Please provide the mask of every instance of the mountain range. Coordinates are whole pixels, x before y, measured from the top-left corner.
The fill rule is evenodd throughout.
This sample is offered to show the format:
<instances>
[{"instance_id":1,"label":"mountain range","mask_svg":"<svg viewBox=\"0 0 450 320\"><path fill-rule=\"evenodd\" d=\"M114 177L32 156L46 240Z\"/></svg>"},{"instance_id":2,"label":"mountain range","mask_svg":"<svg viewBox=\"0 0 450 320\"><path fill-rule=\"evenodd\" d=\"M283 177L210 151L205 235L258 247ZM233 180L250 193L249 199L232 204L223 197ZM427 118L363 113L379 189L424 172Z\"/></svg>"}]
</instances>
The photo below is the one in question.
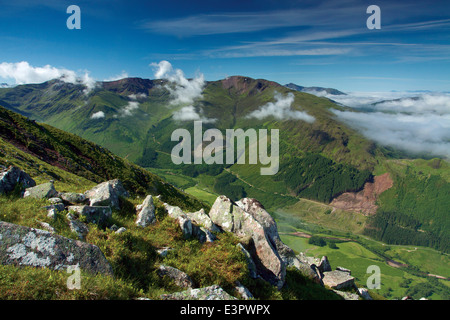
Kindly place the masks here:
<instances>
[{"instance_id":1,"label":"mountain range","mask_svg":"<svg viewBox=\"0 0 450 320\"><path fill-rule=\"evenodd\" d=\"M423 160L411 158L400 160L405 154L395 149L384 147L370 140L338 119L332 110L358 111L335 103L331 100L310 94L306 91L323 89L315 87L307 88L290 84L286 86L264 79L254 79L243 76L233 76L222 80L196 82L192 78L181 84L175 81L128 78L114 81L100 82L88 93L83 85L54 80L38 84L30 84L0 89L0 105L30 118L87 139L136 164L162 176L169 181L206 201L223 193L236 201L245 196L259 199L266 208L275 210L295 204L304 199L330 205L333 200L344 194L361 192L377 176L388 173L393 182L392 187L376 197L377 213L368 217L365 231L375 237L397 243L414 243L433 247L448 251L450 225L445 217L448 200L443 194L449 189L448 162L438 159ZM254 164L194 165L174 165L171 159L171 151L178 141L171 141L171 135L177 129L186 129L193 135L193 120L203 120L203 130L215 128L224 133L226 129L278 129L280 133L279 150L279 172L272 176L260 176L261 164ZM428 199L419 196L411 201L410 196L423 194L423 187L429 192ZM247 154L254 151L255 146L246 145ZM324 89L335 94L345 94L334 89ZM438 186L443 193L439 193L430 186ZM401 238L391 235L401 230Z\"/></svg>"}]
</instances>

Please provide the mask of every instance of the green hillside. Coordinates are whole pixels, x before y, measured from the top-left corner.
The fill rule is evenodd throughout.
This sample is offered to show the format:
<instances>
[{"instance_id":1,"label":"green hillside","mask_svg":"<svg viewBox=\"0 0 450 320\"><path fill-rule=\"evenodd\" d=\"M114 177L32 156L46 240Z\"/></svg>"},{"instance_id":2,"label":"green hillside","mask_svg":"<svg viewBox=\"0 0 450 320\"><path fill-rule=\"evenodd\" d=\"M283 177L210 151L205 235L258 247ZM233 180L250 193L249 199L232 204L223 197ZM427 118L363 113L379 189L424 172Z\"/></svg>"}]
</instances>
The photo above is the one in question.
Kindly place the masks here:
<instances>
[{"instance_id":1,"label":"green hillside","mask_svg":"<svg viewBox=\"0 0 450 320\"><path fill-rule=\"evenodd\" d=\"M73 174L88 181L98 183L116 178L122 180L125 187L134 194L143 196L147 194L160 195L164 199L187 209L198 209L204 206L202 202L178 190L155 175L113 154L106 149L72 134L60 130L45 124L39 124L13 112L0 107L0 134L2 149L0 153L0 163L6 166L13 162L20 167L31 167L30 163L34 163L33 170L35 174L49 176L56 181L63 181L67 175L73 180ZM24 157L19 155L24 153Z\"/></svg>"},{"instance_id":2,"label":"green hillside","mask_svg":"<svg viewBox=\"0 0 450 320\"><path fill-rule=\"evenodd\" d=\"M172 97L166 81L131 78L101 83L87 95L83 93L83 87L54 80L35 85L22 85L11 88L0 89L0 102L10 109L97 143L129 161L163 176L166 180L209 203L219 194L225 194L236 200L244 196L257 198L272 211L285 208L295 208L300 199L307 199L327 204L338 195L350 191L358 191L376 175L389 172L395 184L378 199L379 213L367 220L365 233L375 238L392 243L420 244L448 251L448 210L449 166L446 161L438 159L431 160L409 159L406 166L398 166L400 152L381 147L337 120L331 109L346 109L328 99L297 91L267 80L238 76L234 76L223 80L206 82L201 97L193 102L193 106L203 117L217 121L203 124L203 131L215 127L225 135L225 129L278 129L280 134L279 157L280 168L275 176L260 175L261 164L189 165L174 165L169 154L178 141L171 141L172 131L181 128L187 129L193 137L193 121L175 121L172 114L184 106L171 104ZM315 122L269 117L260 119L246 117L252 112L270 102L275 102L277 94L284 98L291 94L294 98L291 107L292 111L302 111L315 118ZM77 168L90 177L93 173L79 163ZM254 152L255 145L247 145L246 153Z\"/></svg>"}]
</instances>

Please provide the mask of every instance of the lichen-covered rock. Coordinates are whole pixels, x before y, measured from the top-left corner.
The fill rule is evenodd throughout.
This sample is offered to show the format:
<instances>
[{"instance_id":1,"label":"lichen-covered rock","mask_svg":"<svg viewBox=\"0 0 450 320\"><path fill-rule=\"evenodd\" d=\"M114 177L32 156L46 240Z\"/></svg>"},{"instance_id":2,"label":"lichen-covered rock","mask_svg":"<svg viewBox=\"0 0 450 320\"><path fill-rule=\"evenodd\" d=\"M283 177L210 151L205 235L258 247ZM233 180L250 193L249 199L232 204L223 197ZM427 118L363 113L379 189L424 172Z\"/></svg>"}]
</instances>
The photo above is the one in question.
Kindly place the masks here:
<instances>
[{"instance_id":1,"label":"lichen-covered rock","mask_svg":"<svg viewBox=\"0 0 450 320\"><path fill-rule=\"evenodd\" d=\"M194 288L194 284L192 280L187 274L180 270L176 268L164 265L161 265L158 269L158 274L160 277L167 276L174 281L177 286L184 288Z\"/></svg>"},{"instance_id":2,"label":"lichen-covered rock","mask_svg":"<svg viewBox=\"0 0 450 320\"><path fill-rule=\"evenodd\" d=\"M188 212L186 213L177 206L172 206L166 203L163 204L167 211L169 216L177 220L183 233L184 238L188 239L192 237L196 237L200 242L212 242L216 239L212 232L219 232L220 230L212 221L209 216L205 213L203 209L196 212Z\"/></svg>"},{"instance_id":3,"label":"lichen-covered rock","mask_svg":"<svg viewBox=\"0 0 450 320\"><path fill-rule=\"evenodd\" d=\"M331 265L327 257L328 256L323 256L318 266L317 266L320 272L322 273L332 271Z\"/></svg>"},{"instance_id":4,"label":"lichen-covered rock","mask_svg":"<svg viewBox=\"0 0 450 320\"><path fill-rule=\"evenodd\" d=\"M56 270L62 270L70 266L78 265L81 269L95 274L99 273L112 275L113 271L110 265L101 251L97 246L83 242L66 238L43 230L26 227L0 221L0 263L4 265L43 267Z\"/></svg>"},{"instance_id":5,"label":"lichen-covered rock","mask_svg":"<svg viewBox=\"0 0 450 320\"><path fill-rule=\"evenodd\" d=\"M4 170L0 173L0 194L4 194L8 193L12 191L19 185L24 189L36 186L35 182L28 174L16 167L10 166L8 169Z\"/></svg>"},{"instance_id":6,"label":"lichen-covered rock","mask_svg":"<svg viewBox=\"0 0 450 320\"><path fill-rule=\"evenodd\" d=\"M144 228L156 222L155 209L155 207L153 203L153 199L151 195L148 195L145 199L143 203L138 208L138 215L135 223L139 226L144 227Z\"/></svg>"},{"instance_id":7,"label":"lichen-covered rock","mask_svg":"<svg viewBox=\"0 0 450 320\"><path fill-rule=\"evenodd\" d=\"M267 239L276 250L278 254L286 265L289 264L289 260L295 257L294 251L289 247L283 243L278 233L277 225L275 221L271 215L266 211L264 207L257 199L251 198L243 198L235 203L246 212L250 214L263 226Z\"/></svg>"},{"instance_id":8,"label":"lichen-covered rock","mask_svg":"<svg viewBox=\"0 0 450 320\"><path fill-rule=\"evenodd\" d=\"M369 293L369 291L365 288L358 288L358 294L365 300L373 300Z\"/></svg>"},{"instance_id":9,"label":"lichen-covered rock","mask_svg":"<svg viewBox=\"0 0 450 320\"><path fill-rule=\"evenodd\" d=\"M163 300L238 300L226 292L218 285L213 285L211 286L202 288L190 289L185 291L169 294L164 294L159 297Z\"/></svg>"},{"instance_id":10,"label":"lichen-covered rock","mask_svg":"<svg viewBox=\"0 0 450 320\"><path fill-rule=\"evenodd\" d=\"M70 220L69 222L69 226L72 232L75 232L78 236L80 240L84 241L86 237L89 232L89 229L87 225L77 220Z\"/></svg>"},{"instance_id":11,"label":"lichen-covered rock","mask_svg":"<svg viewBox=\"0 0 450 320\"><path fill-rule=\"evenodd\" d=\"M65 202L71 204L83 204L87 202L87 200L88 200L84 194L80 193L67 192L65 193L59 193L59 197Z\"/></svg>"},{"instance_id":12,"label":"lichen-covered rock","mask_svg":"<svg viewBox=\"0 0 450 320\"><path fill-rule=\"evenodd\" d=\"M26 189L24 194L23 197L30 197L38 199L47 199L55 197L59 194L58 193L55 188L53 182L50 182L42 184L29 188Z\"/></svg>"},{"instance_id":13,"label":"lichen-covered rock","mask_svg":"<svg viewBox=\"0 0 450 320\"><path fill-rule=\"evenodd\" d=\"M108 220L112 217L112 212L110 207L106 206L89 206L83 205L85 206L68 206L66 209L70 212L74 212L79 215L82 215L86 217L86 221L92 223L97 224L101 226L105 226L108 224Z\"/></svg>"},{"instance_id":14,"label":"lichen-covered rock","mask_svg":"<svg viewBox=\"0 0 450 320\"><path fill-rule=\"evenodd\" d=\"M84 194L89 200L89 206L108 206L119 209L120 205L119 201L120 197L129 197L129 193L125 190L120 180L116 179L104 182L85 192Z\"/></svg>"},{"instance_id":15,"label":"lichen-covered rock","mask_svg":"<svg viewBox=\"0 0 450 320\"><path fill-rule=\"evenodd\" d=\"M205 213L204 209L200 209L199 211L193 212L187 212L186 215L191 219L193 223L204 228L205 228L211 232L220 232L220 229L214 224L209 216Z\"/></svg>"},{"instance_id":16,"label":"lichen-covered rock","mask_svg":"<svg viewBox=\"0 0 450 320\"><path fill-rule=\"evenodd\" d=\"M244 300L248 300L253 298L253 296L249 290L243 285L238 281L236 281L235 285L235 289L237 292Z\"/></svg>"},{"instance_id":17,"label":"lichen-covered rock","mask_svg":"<svg viewBox=\"0 0 450 320\"><path fill-rule=\"evenodd\" d=\"M258 276L256 266L249 252L245 249L241 243L238 243L237 246L243 253L246 259L246 260L248 267L249 272L249 276L254 279L258 278Z\"/></svg>"},{"instance_id":18,"label":"lichen-covered rock","mask_svg":"<svg viewBox=\"0 0 450 320\"><path fill-rule=\"evenodd\" d=\"M219 196L216 200L211 209L209 215L213 222L224 230L235 234L244 241L249 243L248 249L257 267L258 273L265 280L281 289L284 283L286 271L286 265L279 255L276 248L270 239L271 235L266 233L266 229L252 214L247 212L231 200L225 196Z\"/></svg>"},{"instance_id":19,"label":"lichen-covered rock","mask_svg":"<svg viewBox=\"0 0 450 320\"><path fill-rule=\"evenodd\" d=\"M355 300L359 300L359 298L358 294L353 293L345 291L333 290L333 292L334 292L346 300L354 301Z\"/></svg>"},{"instance_id":20,"label":"lichen-covered rock","mask_svg":"<svg viewBox=\"0 0 450 320\"><path fill-rule=\"evenodd\" d=\"M335 271L325 272L323 274L323 278L322 280L325 286L327 286L333 289L337 289L338 290L348 288L354 288L355 284L354 281L354 277L350 276L347 272L343 272L338 270L333 270Z\"/></svg>"}]
</instances>

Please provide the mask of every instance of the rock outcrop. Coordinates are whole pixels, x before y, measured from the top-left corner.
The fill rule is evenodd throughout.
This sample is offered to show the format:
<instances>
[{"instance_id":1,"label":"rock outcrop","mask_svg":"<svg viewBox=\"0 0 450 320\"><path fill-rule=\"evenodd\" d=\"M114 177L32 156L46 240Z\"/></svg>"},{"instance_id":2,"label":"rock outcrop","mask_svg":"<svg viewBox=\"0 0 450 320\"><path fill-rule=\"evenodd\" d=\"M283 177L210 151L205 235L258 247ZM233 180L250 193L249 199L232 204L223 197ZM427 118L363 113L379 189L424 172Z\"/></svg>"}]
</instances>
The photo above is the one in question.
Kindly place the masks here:
<instances>
[{"instance_id":1,"label":"rock outcrop","mask_svg":"<svg viewBox=\"0 0 450 320\"><path fill-rule=\"evenodd\" d=\"M188 239L192 237L196 237L200 242L213 242L215 239L213 232L219 232L220 230L212 221L210 217L206 214L204 210L202 209L196 212L183 212L180 208L176 206L172 206L164 202L164 206L167 211L169 216L177 220L185 238Z\"/></svg>"},{"instance_id":2,"label":"rock outcrop","mask_svg":"<svg viewBox=\"0 0 450 320\"><path fill-rule=\"evenodd\" d=\"M195 287L193 282L191 278L184 272L176 268L164 265L160 265L158 269L158 275L161 277L166 276L173 280L177 286L188 289L191 289Z\"/></svg>"},{"instance_id":3,"label":"rock outcrop","mask_svg":"<svg viewBox=\"0 0 450 320\"><path fill-rule=\"evenodd\" d=\"M135 224L144 228L152 224L156 221L155 212L155 207L153 203L153 199L151 195L148 195L140 206L137 207L137 213L138 213L136 221Z\"/></svg>"},{"instance_id":4,"label":"rock outcrop","mask_svg":"<svg viewBox=\"0 0 450 320\"><path fill-rule=\"evenodd\" d=\"M85 197L89 199L89 206L109 206L112 208L119 209L120 205L119 200L120 197L129 197L129 193L125 190L120 180L116 179L107 181L100 184L89 190L84 193Z\"/></svg>"},{"instance_id":5,"label":"rock outcrop","mask_svg":"<svg viewBox=\"0 0 450 320\"><path fill-rule=\"evenodd\" d=\"M259 218L263 223L262 225L253 215L258 215L257 210L250 209L252 213L246 211L230 199L225 196L219 196L216 200L211 209L209 215L213 222L225 231L234 233L245 242L248 243L248 249L256 265L258 274L264 279L279 288L283 287L286 271L286 265L280 256L277 251L276 245L272 244L275 235L270 233L271 229L272 221L265 215Z\"/></svg>"},{"instance_id":6,"label":"rock outcrop","mask_svg":"<svg viewBox=\"0 0 450 320\"><path fill-rule=\"evenodd\" d=\"M20 266L46 267L50 269L59 270L65 269L69 266L79 266L79 268L92 273L113 274L112 268L101 251L97 246L83 242L70 239L43 230L26 227L0 221L0 263L6 265L10 264Z\"/></svg>"},{"instance_id":7,"label":"rock outcrop","mask_svg":"<svg viewBox=\"0 0 450 320\"><path fill-rule=\"evenodd\" d=\"M335 271L324 272L323 275L323 284L331 288L339 290L342 289L353 288L355 287L354 278L355 277L350 276L348 272L338 271L340 270L333 270Z\"/></svg>"},{"instance_id":8,"label":"rock outcrop","mask_svg":"<svg viewBox=\"0 0 450 320\"><path fill-rule=\"evenodd\" d=\"M112 212L110 206L90 206L85 205L81 206L69 206L65 208L70 212L73 212L77 214L85 217L87 222L98 224L101 226L106 226L109 220L112 216Z\"/></svg>"},{"instance_id":9,"label":"rock outcrop","mask_svg":"<svg viewBox=\"0 0 450 320\"><path fill-rule=\"evenodd\" d=\"M238 300L226 292L218 285L213 285L211 286L202 288L190 289L185 291L169 294L164 294L159 297L163 300Z\"/></svg>"},{"instance_id":10,"label":"rock outcrop","mask_svg":"<svg viewBox=\"0 0 450 320\"><path fill-rule=\"evenodd\" d=\"M35 182L29 175L18 168L13 166L11 166L5 170L0 173L0 195L8 193L14 190L18 184L24 191L24 189L36 186Z\"/></svg>"},{"instance_id":11,"label":"rock outcrop","mask_svg":"<svg viewBox=\"0 0 450 320\"><path fill-rule=\"evenodd\" d=\"M23 197L30 197L38 199L47 199L58 196L58 193L55 188L53 182L49 182L47 183L42 184L29 188L27 188L24 193Z\"/></svg>"}]
</instances>

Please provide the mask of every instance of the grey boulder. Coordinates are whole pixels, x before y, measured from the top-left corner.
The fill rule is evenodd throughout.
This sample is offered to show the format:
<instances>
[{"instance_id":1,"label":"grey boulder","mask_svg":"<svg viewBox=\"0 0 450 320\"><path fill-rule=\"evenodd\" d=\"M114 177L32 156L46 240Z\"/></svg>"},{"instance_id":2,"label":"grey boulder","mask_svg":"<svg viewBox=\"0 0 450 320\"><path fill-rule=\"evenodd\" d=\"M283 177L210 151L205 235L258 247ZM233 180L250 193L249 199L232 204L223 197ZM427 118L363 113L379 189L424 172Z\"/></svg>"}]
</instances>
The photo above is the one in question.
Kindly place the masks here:
<instances>
[{"instance_id":1,"label":"grey boulder","mask_svg":"<svg viewBox=\"0 0 450 320\"><path fill-rule=\"evenodd\" d=\"M0 263L4 265L43 267L55 270L63 270L70 266L74 266L78 265L79 268L91 273L113 274L112 268L101 251L97 246L76 240L69 239L43 230L26 227L0 221Z\"/></svg>"}]
</instances>

